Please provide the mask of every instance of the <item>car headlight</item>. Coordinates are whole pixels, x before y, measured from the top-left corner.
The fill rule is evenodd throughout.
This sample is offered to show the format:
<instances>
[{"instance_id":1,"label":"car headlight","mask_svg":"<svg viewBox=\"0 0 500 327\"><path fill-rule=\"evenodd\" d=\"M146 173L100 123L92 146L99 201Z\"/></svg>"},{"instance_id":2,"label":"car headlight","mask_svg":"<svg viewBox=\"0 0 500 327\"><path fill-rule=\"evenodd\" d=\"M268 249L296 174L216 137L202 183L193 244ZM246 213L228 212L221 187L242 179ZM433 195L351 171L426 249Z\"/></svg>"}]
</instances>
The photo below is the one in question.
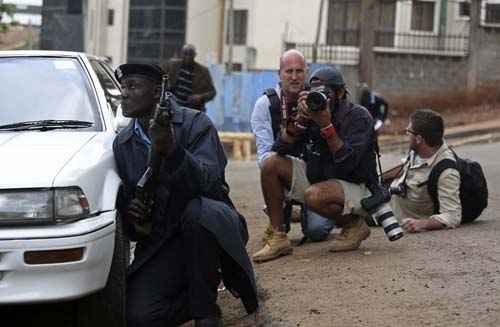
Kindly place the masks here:
<instances>
[{"instance_id":1,"label":"car headlight","mask_svg":"<svg viewBox=\"0 0 500 327\"><path fill-rule=\"evenodd\" d=\"M89 215L89 206L88 201L81 189L77 187L70 187L68 188L42 189L28 189L0 190L0 224L14 224L25 223L38 224L59 223L84 218Z\"/></svg>"}]
</instances>

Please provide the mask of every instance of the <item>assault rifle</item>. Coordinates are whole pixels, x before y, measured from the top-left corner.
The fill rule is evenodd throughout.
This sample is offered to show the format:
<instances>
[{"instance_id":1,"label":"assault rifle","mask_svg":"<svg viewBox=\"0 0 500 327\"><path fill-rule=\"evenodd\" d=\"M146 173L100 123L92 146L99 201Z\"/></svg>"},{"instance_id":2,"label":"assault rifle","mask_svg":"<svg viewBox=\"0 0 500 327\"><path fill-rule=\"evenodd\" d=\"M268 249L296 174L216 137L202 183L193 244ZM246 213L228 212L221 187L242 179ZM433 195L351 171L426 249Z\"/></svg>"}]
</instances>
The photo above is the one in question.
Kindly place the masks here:
<instances>
[{"instance_id":1,"label":"assault rifle","mask_svg":"<svg viewBox=\"0 0 500 327\"><path fill-rule=\"evenodd\" d=\"M155 204L154 202L158 177L161 164L161 155L155 151L153 146L151 146L149 151L146 169L136 186L135 197L145 204L146 208L144 219L134 224L135 230L139 239L143 239L148 237L151 235L152 225L152 211ZM168 75L164 75L162 79L161 95L160 100L154 115L152 122L157 125L168 127L174 113L172 102L173 101L173 95L169 91L169 82Z\"/></svg>"}]
</instances>

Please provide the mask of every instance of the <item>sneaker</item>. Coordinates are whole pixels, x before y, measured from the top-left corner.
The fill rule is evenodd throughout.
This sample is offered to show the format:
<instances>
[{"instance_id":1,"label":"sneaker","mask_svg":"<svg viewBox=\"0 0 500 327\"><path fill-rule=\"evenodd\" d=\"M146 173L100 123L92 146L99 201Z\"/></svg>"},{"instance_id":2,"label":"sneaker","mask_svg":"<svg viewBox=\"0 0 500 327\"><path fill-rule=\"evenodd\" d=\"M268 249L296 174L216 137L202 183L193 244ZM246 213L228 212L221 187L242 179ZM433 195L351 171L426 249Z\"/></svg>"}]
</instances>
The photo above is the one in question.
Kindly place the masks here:
<instances>
[{"instance_id":1,"label":"sneaker","mask_svg":"<svg viewBox=\"0 0 500 327\"><path fill-rule=\"evenodd\" d=\"M343 227L339 237L336 237L333 242L333 246L330 250L330 252L335 252L350 251L358 249L362 241L368 238L370 234L370 230L365 221L363 217L358 217L350 223L344 226Z\"/></svg>"},{"instance_id":2,"label":"sneaker","mask_svg":"<svg viewBox=\"0 0 500 327\"><path fill-rule=\"evenodd\" d=\"M292 253L293 249L291 243L286 234L286 233L274 231L272 235L263 248L259 251L254 254L252 258L254 262L258 263L267 261L275 259L281 256L287 255Z\"/></svg>"}]
</instances>

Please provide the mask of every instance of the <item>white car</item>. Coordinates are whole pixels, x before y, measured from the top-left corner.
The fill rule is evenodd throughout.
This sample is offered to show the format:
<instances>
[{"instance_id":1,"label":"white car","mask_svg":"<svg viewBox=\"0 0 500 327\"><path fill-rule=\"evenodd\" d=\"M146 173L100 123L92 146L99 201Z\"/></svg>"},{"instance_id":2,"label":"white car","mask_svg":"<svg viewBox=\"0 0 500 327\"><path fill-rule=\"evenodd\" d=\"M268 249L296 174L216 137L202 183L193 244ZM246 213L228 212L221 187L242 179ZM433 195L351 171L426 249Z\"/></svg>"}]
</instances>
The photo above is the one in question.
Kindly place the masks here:
<instances>
[{"instance_id":1,"label":"white car","mask_svg":"<svg viewBox=\"0 0 500 327\"><path fill-rule=\"evenodd\" d=\"M34 303L80 299L75 301L81 321L96 326L93 319L103 326L108 316L109 325L124 326L125 280L128 258L128 244L122 234L115 206L118 190L121 182L115 167L112 144L117 128L115 113L120 96L120 90L111 70L102 59L79 53L44 51L0 52L0 305L9 304Z\"/></svg>"}]
</instances>

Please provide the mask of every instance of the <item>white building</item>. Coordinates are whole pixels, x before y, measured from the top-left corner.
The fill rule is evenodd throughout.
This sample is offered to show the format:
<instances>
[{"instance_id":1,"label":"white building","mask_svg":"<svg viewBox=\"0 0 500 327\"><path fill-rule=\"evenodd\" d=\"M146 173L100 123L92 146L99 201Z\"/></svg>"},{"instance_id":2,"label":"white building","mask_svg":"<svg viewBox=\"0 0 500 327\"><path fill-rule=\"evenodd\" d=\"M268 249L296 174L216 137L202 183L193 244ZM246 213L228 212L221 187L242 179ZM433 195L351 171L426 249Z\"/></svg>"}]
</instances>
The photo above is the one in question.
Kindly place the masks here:
<instances>
[{"instance_id":1,"label":"white building","mask_svg":"<svg viewBox=\"0 0 500 327\"><path fill-rule=\"evenodd\" d=\"M284 41L293 44L307 43L311 45L315 41L321 0L233 0L234 18L234 37L233 62L245 69L276 69L278 65L278 58L283 49ZM469 28L470 0L388 0L379 2L379 8L375 16L377 27L375 45L386 50L405 51L445 51L449 54L454 52L460 56L466 53ZM187 31L187 42L195 44L198 48L199 60L203 62L227 62L229 53L228 40L224 40L228 26L228 9L230 0L210 0L198 1L190 0L188 4ZM357 65L358 55L361 0L324 0L318 43L324 46L323 51L341 51L348 55L343 60ZM481 8L481 25L500 26L500 0L483 0Z\"/></svg>"},{"instance_id":2,"label":"white building","mask_svg":"<svg viewBox=\"0 0 500 327\"><path fill-rule=\"evenodd\" d=\"M232 61L238 69L278 69L278 60L286 41L290 46L303 44L307 45L306 55L310 57L311 46L317 37L323 54L339 52L345 56L341 60L331 56L323 60L354 64L358 63L361 0L233 0L234 17L234 45L232 49ZM413 43L422 48L451 49L461 56L466 52L469 23L470 1L460 0L381 0L376 15L375 47L387 51L421 51L412 49ZM84 0L84 35L85 51L99 55L110 56L114 65L127 61L127 50L130 0ZM205 64L227 62L231 51L228 44L229 10L230 0L186 0L186 43L193 43L197 48L199 61ZM500 26L500 0L483 0L481 15L481 25ZM320 6L322 1L324 5L320 18ZM317 35L318 25L321 20L319 35ZM448 36L459 35L456 39Z\"/></svg>"},{"instance_id":3,"label":"white building","mask_svg":"<svg viewBox=\"0 0 500 327\"><path fill-rule=\"evenodd\" d=\"M301 40L308 43L314 40L319 10L320 0L234 0L233 8L234 12L234 36L233 63L240 66L244 69L276 69L279 65L278 61L285 39ZM229 1L217 0L205 0L203 1L188 1L187 29L186 42L195 44L198 51L199 60L203 62L220 62L222 58L227 63L229 49L225 31L228 29L228 17Z\"/></svg>"},{"instance_id":4,"label":"white building","mask_svg":"<svg viewBox=\"0 0 500 327\"><path fill-rule=\"evenodd\" d=\"M84 51L96 55L109 57L113 65L117 65L126 62L127 58L128 25L129 9L129 0L84 0L83 10L84 20Z\"/></svg>"}]
</instances>

